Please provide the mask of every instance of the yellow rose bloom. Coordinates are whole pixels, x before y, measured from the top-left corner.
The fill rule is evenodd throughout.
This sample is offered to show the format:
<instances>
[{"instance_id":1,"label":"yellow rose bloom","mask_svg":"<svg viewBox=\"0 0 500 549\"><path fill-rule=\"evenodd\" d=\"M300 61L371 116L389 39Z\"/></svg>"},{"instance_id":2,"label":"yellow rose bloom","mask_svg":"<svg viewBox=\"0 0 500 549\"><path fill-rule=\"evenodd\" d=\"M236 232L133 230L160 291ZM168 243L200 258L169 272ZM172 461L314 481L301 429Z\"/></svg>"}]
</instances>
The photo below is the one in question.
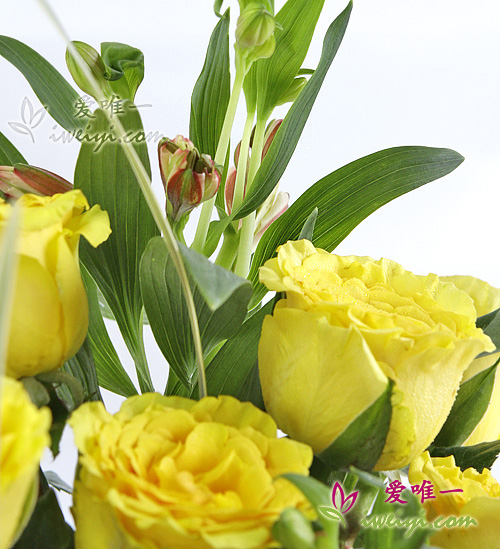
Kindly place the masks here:
<instances>
[{"instance_id":1,"label":"yellow rose bloom","mask_svg":"<svg viewBox=\"0 0 500 549\"><path fill-rule=\"evenodd\" d=\"M267 261L260 271L260 279L271 291L286 292L286 298L278 302L273 314L264 320L259 348L259 370L265 405L281 429L293 438L308 443L317 454L326 448L365 410L385 391L389 379L394 381L391 423L383 452L375 470L397 469L405 466L432 442L449 414L465 369L480 352L494 349L491 340L475 327L476 313L471 298L452 284L441 282L436 275L417 276L387 258L376 261L367 257L340 257L315 248L308 240L281 245L276 258Z\"/></svg>"},{"instance_id":2,"label":"yellow rose bloom","mask_svg":"<svg viewBox=\"0 0 500 549\"><path fill-rule=\"evenodd\" d=\"M85 338L88 326L88 303L79 268L78 249L81 234L95 247L108 238L110 231L108 214L96 206L89 210L89 204L80 190L75 190L47 197L25 194L18 201L22 207L22 220L18 248L19 260L10 326L6 372L9 376L18 378L56 369L77 352ZM12 206L0 200L0 238L11 214Z\"/></svg>"},{"instance_id":3,"label":"yellow rose bloom","mask_svg":"<svg viewBox=\"0 0 500 549\"><path fill-rule=\"evenodd\" d=\"M38 495L38 469L43 450L49 443L50 412L47 408L37 409L30 399L20 382L6 377L0 377L0 394L1 400L0 415L0 549L8 549L22 531L29 519Z\"/></svg>"},{"instance_id":4,"label":"yellow rose bloom","mask_svg":"<svg viewBox=\"0 0 500 549\"><path fill-rule=\"evenodd\" d=\"M460 290L464 291L472 298L478 317L489 313L500 308L500 290L479 279L469 276L451 276L440 278L445 281L453 282ZM497 368L494 385L487 410L478 424L463 444L467 446L500 439L500 368ZM464 373L462 383L468 380L480 372L494 365L500 357L500 353L495 353L491 355L475 359Z\"/></svg>"},{"instance_id":5,"label":"yellow rose bloom","mask_svg":"<svg viewBox=\"0 0 500 549\"><path fill-rule=\"evenodd\" d=\"M477 526L470 525L466 528L443 528L430 539L432 545L449 549L488 549L498 547L500 532L500 485L491 475L490 471L486 468L480 473L471 467L462 472L455 462L453 456L442 458L431 458L428 452L424 452L411 463L409 470L409 480L412 485L421 485L425 479L432 483L434 499L425 499L424 504L429 522L440 516L470 517L477 522ZM460 489L464 491L446 494L439 492Z\"/></svg>"},{"instance_id":6,"label":"yellow rose bloom","mask_svg":"<svg viewBox=\"0 0 500 549\"><path fill-rule=\"evenodd\" d=\"M303 495L290 483L279 475L290 472L307 475L312 459L312 450L305 445L285 438L278 439L276 425L271 417L249 403L243 403L229 396L207 397L198 402L180 397L167 397L150 393L128 399L115 416L108 414L101 403L87 403L74 412L70 420L80 454L80 472L75 484L74 509L77 549L142 548L157 549L258 549L273 546L270 530L282 511L288 507L308 508Z\"/></svg>"}]
</instances>

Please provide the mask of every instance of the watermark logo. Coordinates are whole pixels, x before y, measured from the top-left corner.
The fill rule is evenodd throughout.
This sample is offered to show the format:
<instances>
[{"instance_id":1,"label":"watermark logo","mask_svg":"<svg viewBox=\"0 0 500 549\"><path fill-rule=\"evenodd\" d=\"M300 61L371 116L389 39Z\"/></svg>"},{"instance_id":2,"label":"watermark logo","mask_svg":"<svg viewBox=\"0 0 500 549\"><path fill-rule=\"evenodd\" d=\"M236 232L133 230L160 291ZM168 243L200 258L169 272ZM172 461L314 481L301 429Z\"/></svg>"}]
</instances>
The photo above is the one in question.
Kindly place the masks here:
<instances>
[{"instance_id":1,"label":"watermark logo","mask_svg":"<svg viewBox=\"0 0 500 549\"><path fill-rule=\"evenodd\" d=\"M49 141L63 144L70 143L75 139L82 143L86 142L95 143L94 152L98 152L103 145L108 142L127 143L158 142L165 136L159 131L145 133L143 130L130 131L118 138L113 124L109 125L108 131L97 133L92 129L92 120L96 118L91 109L95 107L109 111L109 117L113 119L114 115L125 114L127 109L135 110L153 106L149 104L133 105L135 104L121 100L116 96L104 101L97 102L88 95L84 95L75 102L74 109L75 120L87 122L85 129L75 129L68 132L57 125L52 126L53 131L48 137ZM35 111L32 103L29 98L25 97L22 102L20 113L22 122L9 122L9 126L16 132L30 137L35 144L35 136L34 131L43 121L48 110L44 105Z\"/></svg>"},{"instance_id":2,"label":"watermark logo","mask_svg":"<svg viewBox=\"0 0 500 549\"><path fill-rule=\"evenodd\" d=\"M29 135L34 144L35 140L33 130L39 126L43 120L47 111L44 106L35 111L31 102L28 97L25 97L21 106L21 118L22 122L9 122L9 126L18 133L25 135Z\"/></svg>"},{"instance_id":3,"label":"watermark logo","mask_svg":"<svg viewBox=\"0 0 500 549\"><path fill-rule=\"evenodd\" d=\"M478 525L476 520L468 516L438 516L431 522L427 522L425 509L421 509L418 516L404 516L402 509L397 509L394 513L372 514L360 520L360 524L365 528L381 529L385 527L392 528L406 529L405 537L409 537L418 528L430 529L455 528L460 527L465 528ZM340 483L336 482L332 491L332 507L326 506L319 506L319 511L326 517L333 520L338 520L346 527L345 515L352 509L359 495L359 491L352 492L350 495L346 496ZM385 491L388 496L384 503L391 503L406 504L409 502L400 498L403 491L407 489L398 479L388 484ZM425 480L421 485L411 485L412 494L420 495L421 504L427 499L435 499L433 484ZM441 494L447 494L451 492L464 492L460 489L440 491Z\"/></svg>"},{"instance_id":4,"label":"watermark logo","mask_svg":"<svg viewBox=\"0 0 500 549\"><path fill-rule=\"evenodd\" d=\"M332 502L333 508L326 506L320 506L319 509L326 517L336 520L340 520L345 528L346 525L345 520L343 515L350 511L354 505L360 491L355 491L346 497L340 482L336 482L332 491Z\"/></svg>"}]
</instances>

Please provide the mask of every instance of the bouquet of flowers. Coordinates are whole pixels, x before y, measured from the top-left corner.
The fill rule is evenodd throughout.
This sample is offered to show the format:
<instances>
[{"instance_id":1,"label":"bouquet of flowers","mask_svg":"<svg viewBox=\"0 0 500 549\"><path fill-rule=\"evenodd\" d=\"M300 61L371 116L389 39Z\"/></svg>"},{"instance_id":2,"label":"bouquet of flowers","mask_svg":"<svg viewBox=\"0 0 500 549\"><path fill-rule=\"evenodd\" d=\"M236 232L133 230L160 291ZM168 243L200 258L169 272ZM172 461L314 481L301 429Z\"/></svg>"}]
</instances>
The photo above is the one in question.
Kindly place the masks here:
<instances>
[{"instance_id":1,"label":"bouquet of flowers","mask_svg":"<svg viewBox=\"0 0 500 549\"><path fill-rule=\"evenodd\" d=\"M464 159L454 150L407 145L378 151L335 170L307 188L293 204L278 187L346 31L353 2L329 25L316 68L303 66L325 0L288 0L276 11L273 0L238 0L234 37L230 29L230 8L215 0L213 29L202 70L192 91L189 137L174 133L158 142L158 157L165 202L160 204L151 187L152 173L136 93L144 77L144 56L139 49L119 42L103 42L99 48L67 37L66 60L73 84L27 44L0 35L0 55L22 72L49 115L81 144L73 181L27 162L20 151L0 132L0 548L163 549L391 549L497 547L500 530L500 485L489 472L500 450L500 383L496 373L500 355L500 290L472 276L416 275L392 260L331 253L360 222L387 202L453 171ZM79 456L72 487L39 465L47 446L56 457L65 426L71 427ZM164 395L155 392L142 335L147 323L170 368ZM116 323L135 365L140 394L122 364L103 319ZM75 530L67 523L55 494L62 490L71 494ZM126 399L115 415L104 406L101 387ZM247 116L241 136L231 143L237 107L244 102ZM279 105L288 106L283 120L272 117ZM186 227L196 227L193 241L186 236Z\"/></svg>"}]
</instances>

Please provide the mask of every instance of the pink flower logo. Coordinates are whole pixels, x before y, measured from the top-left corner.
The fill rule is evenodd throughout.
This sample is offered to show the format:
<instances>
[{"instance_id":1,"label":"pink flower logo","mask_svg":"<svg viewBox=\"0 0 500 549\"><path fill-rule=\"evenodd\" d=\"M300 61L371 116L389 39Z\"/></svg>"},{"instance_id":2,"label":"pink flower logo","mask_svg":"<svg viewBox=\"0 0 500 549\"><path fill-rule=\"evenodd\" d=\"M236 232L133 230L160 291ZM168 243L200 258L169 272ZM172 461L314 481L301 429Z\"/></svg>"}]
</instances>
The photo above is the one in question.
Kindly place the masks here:
<instances>
[{"instance_id":1,"label":"pink flower logo","mask_svg":"<svg viewBox=\"0 0 500 549\"><path fill-rule=\"evenodd\" d=\"M333 507L324 506L320 506L319 509L326 517L331 519L340 520L345 528L346 524L343 515L350 511L354 504L360 491L355 491L346 497L340 483L336 482L333 487L332 494L332 501Z\"/></svg>"}]
</instances>

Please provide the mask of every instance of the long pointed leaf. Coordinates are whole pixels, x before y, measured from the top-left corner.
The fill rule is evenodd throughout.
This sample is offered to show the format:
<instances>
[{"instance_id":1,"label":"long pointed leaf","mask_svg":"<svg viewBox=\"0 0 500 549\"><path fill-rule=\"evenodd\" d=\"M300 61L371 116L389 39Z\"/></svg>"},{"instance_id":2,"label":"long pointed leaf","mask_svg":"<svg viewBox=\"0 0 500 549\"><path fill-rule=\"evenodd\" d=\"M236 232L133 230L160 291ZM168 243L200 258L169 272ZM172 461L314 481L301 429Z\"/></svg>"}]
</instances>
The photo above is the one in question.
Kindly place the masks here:
<instances>
[{"instance_id":1,"label":"long pointed leaf","mask_svg":"<svg viewBox=\"0 0 500 549\"><path fill-rule=\"evenodd\" d=\"M194 348L185 299L180 290L180 283L172 261L167 252L161 238L155 238L150 241L141 262L141 284L145 307L152 331L159 346L179 380L187 387L193 387L196 380L196 366ZM232 336L238 329L245 317L252 289L248 281L226 271L227 276L232 276L234 280L229 283L230 292L222 288L224 296L222 300L211 296L211 302L219 306L212 310L203 296L217 290L217 285L210 290L204 289L203 294L198 284L201 279L196 279L188 272L199 324L205 358L219 342ZM204 270L212 270L216 275L223 269L210 263L207 259L203 258L205 262ZM210 275L203 283L214 278Z\"/></svg>"},{"instance_id":2,"label":"long pointed leaf","mask_svg":"<svg viewBox=\"0 0 500 549\"><path fill-rule=\"evenodd\" d=\"M209 154L214 159L230 96L230 72L229 49L229 10L227 10L216 26L211 36L203 68L193 90L191 101L190 138L201 153Z\"/></svg>"},{"instance_id":3,"label":"long pointed leaf","mask_svg":"<svg viewBox=\"0 0 500 549\"><path fill-rule=\"evenodd\" d=\"M42 104L53 118L65 129L70 132L76 129L83 130L87 124L86 119L76 117L77 103L80 98L78 94L57 70L46 60L30 47L19 41L6 36L0 36L0 54L17 68L25 77Z\"/></svg>"},{"instance_id":4,"label":"long pointed leaf","mask_svg":"<svg viewBox=\"0 0 500 549\"><path fill-rule=\"evenodd\" d=\"M150 239L158 234L158 230L128 161L119 143L110 139L107 143L85 141L82 145L75 172L75 187L82 190L91 205L98 204L109 213L112 233L108 240L95 250L84 243L81 247L81 259L98 285L113 313L129 350L135 362L141 391L154 391L145 357L142 338L142 301L139 279L139 269L140 259ZM123 102L124 114L119 116L126 131L134 135L141 135L142 125L137 109L131 108L131 102ZM107 119L101 110L94 112L95 119L89 134L100 136L110 136ZM134 141L134 146L142 162L150 175L149 160L145 141Z\"/></svg>"},{"instance_id":5,"label":"long pointed leaf","mask_svg":"<svg viewBox=\"0 0 500 549\"><path fill-rule=\"evenodd\" d=\"M310 112L326 75L339 48L346 30L352 8L351 1L347 7L332 24L326 34L321 58L315 72L291 107L279 129L264 160L255 177L251 188L247 194L241 206L235 214L234 219L243 218L259 207L271 193L276 186L284 172L295 149Z\"/></svg>"},{"instance_id":6,"label":"long pointed leaf","mask_svg":"<svg viewBox=\"0 0 500 549\"><path fill-rule=\"evenodd\" d=\"M207 367L207 391L209 396L217 396L221 394L230 395L242 401L249 401L259 407L263 407L262 395L259 387L255 387L254 380L255 372L258 378L257 360L258 356L258 346L262 324L265 316L272 313L273 302L269 302L243 323L237 333L226 341ZM193 395L196 394L196 386L193 390Z\"/></svg>"},{"instance_id":7,"label":"long pointed leaf","mask_svg":"<svg viewBox=\"0 0 500 549\"><path fill-rule=\"evenodd\" d=\"M27 163L23 156L5 136L0 132L0 165L7 166L13 166L17 163L27 164Z\"/></svg>"},{"instance_id":8,"label":"long pointed leaf","mask_svg":"<svg viewBox=\"0 0 500 549\"><path fill-rule=\"evenodd\" d=\"M319 213L316 221L313 242L315 246L331 251L364 219L383 205L400 196L423 185L446 175L455 169L463 161L463 157L456 152L449 149L439 149L415 146L386 149L359 159L331 173L319 181L302 194L283 215L270 226L261 239L255 252L249 277L255 288L251 306L259 302L267 291L258 281L258 269L265 261L273 256L278 246L288 241L297 239L312 207L318 207Z\"/></svg>"},{"instance_id":9,"label":"long pointed leaf","mask_svg":"<svg viewBox=\"0 0 500 549\"><path fill-rule=\"evenodd\" d=\"M98 292L96 284L88 273L85 268L82 268L82 276L85 286L88 298L89 306L89 323L88 338L91 348L98 379L99 385L108 390L117 394L127 397L138 394L133 384L122 365L118 355L111 341L104 323L98 298Z\"/></svg>"},{"instance_id":10,"label":"long pointed leaf","mask_svg":"<svg viewBox=\"0 0 500 549\"><path fill-rule=\"evenodd\" d=\"M251 72L255 71L254 81L258 86L257 99L258 116L262 115L266 119L270 116L273 110L294 80L299 71L307 53L318 20L324 4L324 0L288 0L276 16L276 20L282 29L275 31L276 44L274 53L268 58L258 60L252 67Z\"/></svg>"}]
</instances>

